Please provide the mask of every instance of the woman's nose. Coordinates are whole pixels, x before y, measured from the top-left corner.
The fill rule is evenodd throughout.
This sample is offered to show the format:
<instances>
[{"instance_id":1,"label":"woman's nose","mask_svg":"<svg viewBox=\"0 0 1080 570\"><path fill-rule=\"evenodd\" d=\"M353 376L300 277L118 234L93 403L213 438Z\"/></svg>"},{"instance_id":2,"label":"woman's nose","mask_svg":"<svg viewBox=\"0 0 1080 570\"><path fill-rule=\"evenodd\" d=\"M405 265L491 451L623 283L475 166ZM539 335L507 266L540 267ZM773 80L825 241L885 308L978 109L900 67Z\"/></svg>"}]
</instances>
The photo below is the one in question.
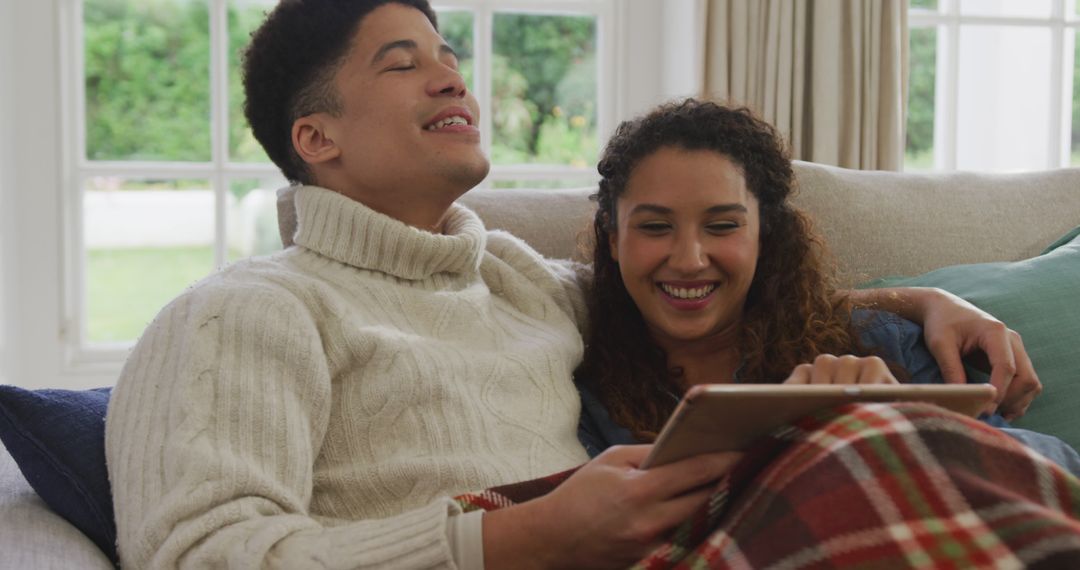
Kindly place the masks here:
<instances>
[{"instance_id":1,"label":"woman's nose","mask_svg":"<svg viewBox=\"0 0 1080 570\"><path fill-rule=\"evenodd\" d=\"M700 241L696 239L682 239L677 243L669 259L668 263L672 268L685 273L691 273L699 271L708 266L708 262L707 257Z\"/></svg>"}]
</instances>

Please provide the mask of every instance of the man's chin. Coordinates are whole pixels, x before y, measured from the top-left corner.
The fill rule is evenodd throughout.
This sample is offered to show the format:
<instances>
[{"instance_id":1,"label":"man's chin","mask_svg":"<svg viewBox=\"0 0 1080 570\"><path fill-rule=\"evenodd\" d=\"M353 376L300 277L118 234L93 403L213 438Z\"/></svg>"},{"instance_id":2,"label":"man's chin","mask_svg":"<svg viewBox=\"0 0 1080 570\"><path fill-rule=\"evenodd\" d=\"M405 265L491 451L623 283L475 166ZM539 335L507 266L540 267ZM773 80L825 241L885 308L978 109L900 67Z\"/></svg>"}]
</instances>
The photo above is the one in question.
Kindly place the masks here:
<instances>
[{"instance_id":1,"label":"man's chin","mask_svg":"<svg viewBox=\"0 0 1080 570\"><path fill-rule=\"evenodd\" d=\"M481 183L490 171L490 162L482 155L475 160L460 164L453 168L449 169L447 176L456 186L460 186L466 191L470 190Z\"/></svg>"}]
</instances>

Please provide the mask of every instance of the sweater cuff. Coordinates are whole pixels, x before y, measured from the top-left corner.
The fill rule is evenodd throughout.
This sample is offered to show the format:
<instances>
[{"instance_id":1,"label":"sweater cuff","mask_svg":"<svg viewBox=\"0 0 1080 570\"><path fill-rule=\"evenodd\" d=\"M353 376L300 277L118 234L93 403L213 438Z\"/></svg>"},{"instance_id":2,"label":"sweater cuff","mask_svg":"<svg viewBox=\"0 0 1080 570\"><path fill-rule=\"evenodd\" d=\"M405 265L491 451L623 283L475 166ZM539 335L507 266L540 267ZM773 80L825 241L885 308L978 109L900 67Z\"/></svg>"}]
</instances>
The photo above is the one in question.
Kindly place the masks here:
<instances>
[{"instance_id":1,"label":"sweater cuff","mask_svg":"<svg viewBox=\"0 0 1080 570\"><path fill-rule=\"evenodd\" d=\"M447 521L446 530L452 556L457 568L464 570L484 570L482 524L484 511L474 511L467 513L449 517Z\"/></svg>"}]
</instances>

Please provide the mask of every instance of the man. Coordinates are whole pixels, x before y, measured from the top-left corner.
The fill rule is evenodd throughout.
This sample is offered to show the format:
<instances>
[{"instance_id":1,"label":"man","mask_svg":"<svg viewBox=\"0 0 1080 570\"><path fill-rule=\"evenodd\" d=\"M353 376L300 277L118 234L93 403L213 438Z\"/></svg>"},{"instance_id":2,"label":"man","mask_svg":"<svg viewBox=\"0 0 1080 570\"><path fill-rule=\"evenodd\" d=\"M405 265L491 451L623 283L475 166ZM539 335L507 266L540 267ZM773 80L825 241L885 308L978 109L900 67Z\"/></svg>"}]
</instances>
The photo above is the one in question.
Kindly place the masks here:
<instances>
[{"instance_id":1,"label":"man","mask_svg":"<svg viewBox=\"0 0 1080 570\"><path fill-rule=\"evenodd\" d=\"M707 497L701 486L725 473L734 455L706 455L646 472L635 469L649 449L645 445L615 449L585 466L552 495L500 511L463 515L449 495L537 477L579 465L588 459L575 435L580 407L570 374L581 357L582 295L574 267L545 260L513 236L485 230L476 216L453 202L487 175L489 164L479 148L477 103L462 81L453 51L440 38L427 0L285 0L278 5L255 34L245 62L246 113L258 140L298 190L296 246L267 258L238 263L202 281L162 310L132 352L113 395L107 426L107 455L115 499L121 561L130 567L424 567L621 566L642 556L655 538L691 513ZM935 318L965 321L937 328L945 336L974 323L979 331L956 341L990 346L1015 369L1008 336L1000 324L935 293L910 293L895 303L936 304ZM1012 384L1018 406L1037 383L1032 374Z\"/></svg>"}]
</instances>

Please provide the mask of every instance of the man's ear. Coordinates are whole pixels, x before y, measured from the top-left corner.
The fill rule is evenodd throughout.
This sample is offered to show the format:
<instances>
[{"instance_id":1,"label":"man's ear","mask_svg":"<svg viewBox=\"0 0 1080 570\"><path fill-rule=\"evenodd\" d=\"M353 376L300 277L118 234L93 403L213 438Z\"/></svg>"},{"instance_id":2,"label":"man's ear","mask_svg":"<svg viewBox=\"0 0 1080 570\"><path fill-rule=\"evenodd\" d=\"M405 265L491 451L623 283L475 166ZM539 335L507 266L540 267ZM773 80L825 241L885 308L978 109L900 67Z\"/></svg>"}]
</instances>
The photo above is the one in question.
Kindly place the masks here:
<instances>
[{"instance_id":1,"label":"man's ear","mask_svg":"<svg viewBox=\"0 0 1080 570\"><path fill-rule=\"evenodd\" d=\"M320 164L339 157L342 150L337 146L329 132L330 126L326 115L322 113L316 113L296 119L293 124L291 133L293 146L300 158L307 164Z\"/></svg>"}]
</instances>

